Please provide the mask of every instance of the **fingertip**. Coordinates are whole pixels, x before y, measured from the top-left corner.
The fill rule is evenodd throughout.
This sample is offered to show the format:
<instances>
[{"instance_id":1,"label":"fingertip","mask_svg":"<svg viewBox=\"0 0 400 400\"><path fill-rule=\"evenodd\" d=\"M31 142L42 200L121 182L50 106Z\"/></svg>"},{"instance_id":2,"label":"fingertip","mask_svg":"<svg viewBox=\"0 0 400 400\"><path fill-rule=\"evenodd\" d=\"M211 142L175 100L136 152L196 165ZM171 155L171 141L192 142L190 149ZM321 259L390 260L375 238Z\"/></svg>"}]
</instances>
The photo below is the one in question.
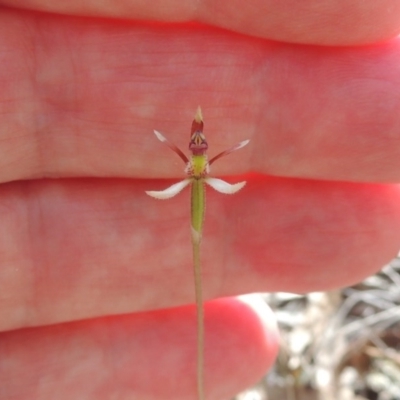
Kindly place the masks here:
<instances>
[{"instance_id":1,"label":"fingertip","mask_svg":"<svg viewBox=\"0 0 400 400\"><path fill-rule=\"evenodd\" d=\"M279 335L276 320L271 310L258 293L234 298L224 298L208 303L206 310L206 388L208 393L219 391L220 395L234 395L253 385L263 377L275 361L279 348Z\"/></svg>"},{"instance_id":2,"label":"fingertip","mask_svg":"<svg viewBox=\"0 0 400 400\"><path fill-rule=\"evenodd\" d=\"M267 343L268 348L272 355L277 355L279 349L280 337L279 330L276 317L272 310L263 298L261 294L255 293L253 294L249 294L238 296L238 300L249 306L258 317L263 325L265 336Z\"/></svg>"}]
</instances>

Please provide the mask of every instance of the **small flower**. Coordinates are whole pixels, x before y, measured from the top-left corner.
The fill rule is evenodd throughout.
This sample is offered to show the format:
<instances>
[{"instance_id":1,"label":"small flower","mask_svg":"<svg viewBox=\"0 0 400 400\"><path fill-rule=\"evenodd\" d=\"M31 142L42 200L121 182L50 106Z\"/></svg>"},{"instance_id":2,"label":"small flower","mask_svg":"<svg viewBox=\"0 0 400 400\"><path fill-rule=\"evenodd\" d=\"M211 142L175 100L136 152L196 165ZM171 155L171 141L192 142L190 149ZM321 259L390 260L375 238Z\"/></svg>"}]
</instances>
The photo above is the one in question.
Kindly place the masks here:
<instances>
[{"instance_id":1,"label":"small flower","mask_svg":"<svg viewBox=\"0 0 400 400\"><path fill-rule=\"evenodd\" d=\"M173 197L185 188L186 186L191 185L191 231L193 254L193 266L194 270L197 316L197 335L198 339L197 352L197 386L198 400L204 400L204 311L201 278L200 246L202 235L202 231L205 212L205 191L204 182L219 192L227 194L231 194L240 190L246 183L245 181L234 184L230 184L220 179L209 177L210 165L218 159L230 153L243 147L248 144L249 140L245 140L230 148L220 153L208 161L207 154L208 145L205 137L203 133L203 120L200 107L198 107L195 117L192 123L191 136L189 147L191 154L190 159L176 146L170 142L158 131L154 131L157 138L173 150L183 160L186 165L185 171L187 175L187 178L177 183L162 191L147 191L146 193L151 196L158 199L167 199Z\"/></svg>"},{"instance_id":2,"label":"small flower","mask_svg":"<svg viewBox=\"0 0 400 400\"><path fill-rule=\"evenodd\" d=\"M161 191L145 191L150 196L159 199L167 199L176 195L195 180L201 180L217 191L224 194L231 194L235 193L245 186L246 182L244 181L234 184L230 184L220 179L209 177L210 165L218 159L231 153L247 145L249 140L243 141L215 156L209 161L206 153L208 148L208 144L203 133L204 124L200 107L199 106L192 124L191 135L189 146L191 153L190 159L175 145L167 140L160 132L154 131L157 138L171 149L185 162L186 166L185 171L188 176L186 179L174 184L166 189Z\"/></svg>"}]
</instances>

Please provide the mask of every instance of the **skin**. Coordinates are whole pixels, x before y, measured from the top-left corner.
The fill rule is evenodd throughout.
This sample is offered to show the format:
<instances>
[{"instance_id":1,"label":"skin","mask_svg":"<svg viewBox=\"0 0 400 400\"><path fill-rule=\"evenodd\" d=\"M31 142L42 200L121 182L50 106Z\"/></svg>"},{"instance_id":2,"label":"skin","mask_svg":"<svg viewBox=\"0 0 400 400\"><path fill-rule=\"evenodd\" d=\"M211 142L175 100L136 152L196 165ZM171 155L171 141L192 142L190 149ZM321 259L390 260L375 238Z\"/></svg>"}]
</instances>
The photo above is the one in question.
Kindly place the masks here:
<instances>
[{"instance_id":1,"label":"skin","mask_svg":"<svg viewBox=\"0 0 400 400\"><path fill-rule=\"evenodd\" d=\"M400 29L398 1L354 1L350 9L336 1L310 2L299 10L296 2L254 2L227 9L215 2L182 2L170 1L162 8L155 2L56 2L12 0L13 9L0 8L0 181L0 283L0 399L67 399L79 396L87 399L132 398L149 399L195 399L195 308L193 303L190 238L188 234L187 197L182 194L160 206L143 191L165 186L182 177L181 162L171 162L171 154L154 141L153 129L159 128L182 149L187 144L187 124L198 104L202 104L212 156L246 137L252 141L246 150L216 163L212 175L240 174L248 185L238 196L228 197L209 190L202 259L205 299L222 298L206 303L206 390L209 399L227 398L257 380L273 362L279 344L272 316L253 298L244 301L230 296L257 291L307 291L331 289L351 284L372 273L397 254L400 241L400 119L400 41L392 38ZM36 10L58 11L61 15L32 12ZM212 25L182 23L194 20Z\"/></svg>"}]
</instances>

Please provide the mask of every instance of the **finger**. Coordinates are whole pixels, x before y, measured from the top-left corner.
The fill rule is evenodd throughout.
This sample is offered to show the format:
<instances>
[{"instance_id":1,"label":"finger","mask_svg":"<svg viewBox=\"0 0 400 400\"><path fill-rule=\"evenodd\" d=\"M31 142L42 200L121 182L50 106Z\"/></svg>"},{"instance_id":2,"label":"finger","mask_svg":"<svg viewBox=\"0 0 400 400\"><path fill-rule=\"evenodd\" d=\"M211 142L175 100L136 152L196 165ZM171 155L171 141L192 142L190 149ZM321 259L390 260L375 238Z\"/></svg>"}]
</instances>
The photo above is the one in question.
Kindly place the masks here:
<instances>
[{"instance_id":1,"label":"finger","mask_svg":"<svg viewBox=\"0 0 400 400\"><path fill-rule=\"evenodd\" d=\"M55 392L58 400L80 398L101 400L113 398L158 399L195 399L196 354L195 307L182 308L108 318L8 332L0 334L0 367L1 399L34 398L38 400L54 398ZM272 314L264 305L232 299L221 299L206 305L205 393L218 394L218 398L230 398L236 393L257 381L271 365L277 353L278 342Z\"/></svg>"},{"instance_id":2,"label":"finger","mask_svg":"<svg viewBox=\"0 0 400 400\"><path fill-rule=\"evenodd\" d=\"M16 181L0 187L0 252L1 256L0 275L1 289L0 326L2 330L175 306L194 302L192 261L189 220L189 195L187 191L170 200L155 200L145 194L145 190L160 189L169 184L163 181L93 180ZM278 291L300 292L331 289L353 283L374 272L396 255L400 238L400 187L396 185L369 185L250 177L244 190L233 196L226 196L208 189L207 211L202 249L203 286L205 299L251 292Z\"/></svg>"},{"instance_id":3,"label":"finger","mask_svg":"<svg viewBox=\"0 0 400 400\"><path fill-rule=\"evenodd\" d=\"M153 20L168 22L180 22L197 21L248 34L275 40L299 43L344 45L370 43L393 37L400 32L400 7L398 1L392 0L374 1L376 0L336 1L327 0L321 1L272 1L254 0L250 2L231 1L228 6L225 0L211 1L187 1L183 2L175 0L145 2L136 0L128 0L116 2L111 0L98 2L74 0L67 2L57 2L46 0L2 0L1 3L12 6L68 14L114 17L126 19Z\"/></svg>"},{"instance_id":4,"label":"finger","mask_svg":"<svg viewBox=\"0 0 400 400\"><path fill-rule=\"evenodd\" d=\"M184 166L180 159L155 139L152 130L157 129L182 148L186 148L193 114L198 104L202 104L211 157L245 139L251 139L249 146L226 159L213 164L213 171L223 174L243 173L251 170L269 174L296 177L356 181L395 182L400 180L400 147L397 139L400 128L400 39L385 45L355 49L328 49L271 44L212 31L179 28L171 29L39 15L22 17L12 12L0 14L0 47L4 49L0 81L4 82L0 95L2 139L0 143L1 156L0 181L44 177L76 176L169 177L181 175Z\"/></svg>"}]
</instances>

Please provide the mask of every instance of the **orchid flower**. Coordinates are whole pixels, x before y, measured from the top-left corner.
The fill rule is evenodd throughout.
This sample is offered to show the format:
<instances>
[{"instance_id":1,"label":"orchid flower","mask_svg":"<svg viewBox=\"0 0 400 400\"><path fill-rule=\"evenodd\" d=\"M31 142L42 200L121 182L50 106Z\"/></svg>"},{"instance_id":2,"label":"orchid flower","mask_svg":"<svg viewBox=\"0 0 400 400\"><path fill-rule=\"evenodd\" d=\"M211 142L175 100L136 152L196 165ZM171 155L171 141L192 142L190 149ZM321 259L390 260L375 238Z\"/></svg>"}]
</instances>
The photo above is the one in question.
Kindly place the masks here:
<instances>
[{"instance_id":1,"label":"orchid flower","mask_svg":"<svg viewBox=\"0 0 400 400\"><path fill-rule=\"evenodd\" d=\"M197 314L197 386L198 400L204 400L204 311L201 278L200 248L205 210L205 183L220 193L229 194L235 193L245 186L246 182L244 181L234 184L230 184L220 179L209 177L210 165L218 159L235 151L247 145L250 140L245 140L226 150L216 155L208 161L207 154L208 145L205 137L203 133L203 119L200 107L199 106L192 124L189 146L191 153L190 159L176 146L170 142L158 131L154 131L157 138L175 152L183 160L186 165L185 171L188 177L174 184L166 189L161 191L145 191L148 195L157 199L168 199L176 195L187 186L191 184L191 226L194 270Z\"/></svg>"}]
</instances>

